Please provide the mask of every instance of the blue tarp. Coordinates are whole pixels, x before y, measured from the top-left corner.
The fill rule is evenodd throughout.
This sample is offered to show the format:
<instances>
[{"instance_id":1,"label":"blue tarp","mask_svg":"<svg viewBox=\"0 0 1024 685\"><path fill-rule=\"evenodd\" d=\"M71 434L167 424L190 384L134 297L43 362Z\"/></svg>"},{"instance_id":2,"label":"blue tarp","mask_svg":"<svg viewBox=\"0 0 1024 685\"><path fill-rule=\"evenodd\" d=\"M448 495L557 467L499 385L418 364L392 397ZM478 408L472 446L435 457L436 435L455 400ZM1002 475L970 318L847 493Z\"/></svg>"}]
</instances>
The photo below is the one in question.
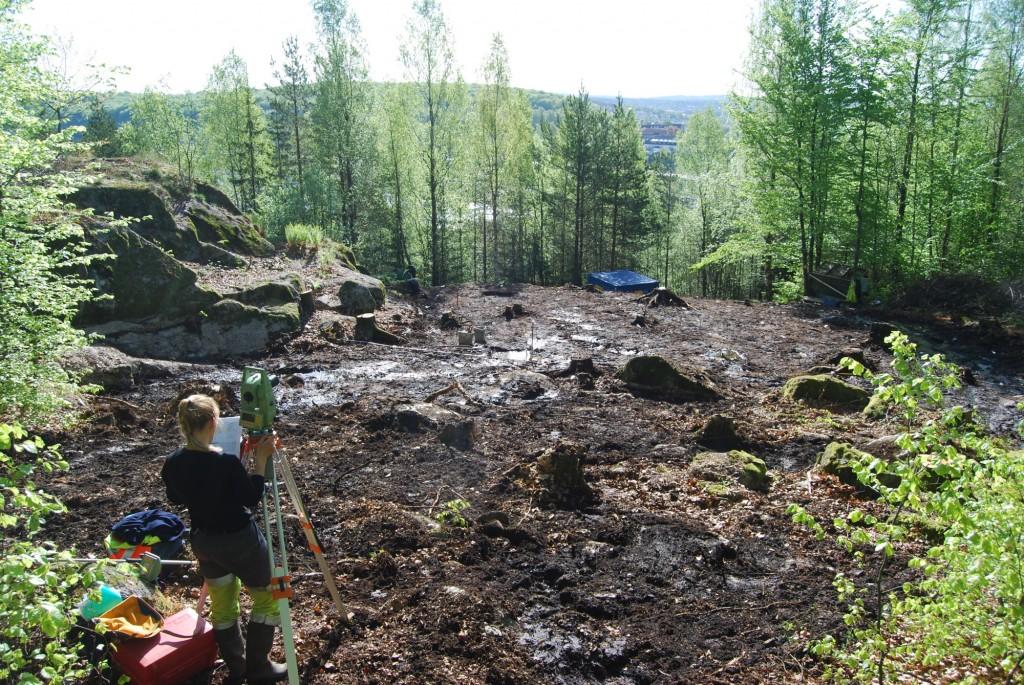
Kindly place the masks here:
<instances>
[{"instance_id":1,"label":"blue tarp","mask_svg":"<svg viewBox=\"0 0 1024 685\"><path fill-rule=\"evenodd\" d=\"M587 282L598 286L605 290L618 291L639 291L648 293L659 286L659 281L630 270L618 270L610 272L593 272L588 274Z\"/></svg>"}]
</instances>

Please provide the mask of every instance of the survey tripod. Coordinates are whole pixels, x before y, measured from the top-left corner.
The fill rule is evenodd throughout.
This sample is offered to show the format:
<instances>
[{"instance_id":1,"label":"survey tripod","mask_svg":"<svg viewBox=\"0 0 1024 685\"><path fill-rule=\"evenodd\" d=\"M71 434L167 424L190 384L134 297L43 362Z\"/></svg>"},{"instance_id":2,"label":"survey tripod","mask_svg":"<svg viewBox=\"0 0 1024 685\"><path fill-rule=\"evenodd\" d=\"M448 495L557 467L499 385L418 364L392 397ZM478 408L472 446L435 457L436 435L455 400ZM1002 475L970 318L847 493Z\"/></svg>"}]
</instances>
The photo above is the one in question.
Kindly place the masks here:
<instances>
[{"instance_id":1,"label":"survey tripod","mask_svg":"<svg viewBox=\"0 0 1024 685\"><path fill-rule=\"evenodd\" d=\"M241 451L243 459L254 446L255 440L265 436L273 436L273 455L268 461L264 476L269 487L265 489L262 504L265 531L270 564L272 571L271 592L278 605L290 685L299 685L296 652L289 601L294 596L289 574L280 486L282 482L293 506L310 550L314 555L334 604L343 620L349 622L351 614L341 598L332 573L323 553L300 496L289 461L280 451L281 441L273 431L273 421L276 415L276 402L272 390L277 381L260 368L245 367L242 378L240 424L247 434Z\"/></svg>"}]
</instances>

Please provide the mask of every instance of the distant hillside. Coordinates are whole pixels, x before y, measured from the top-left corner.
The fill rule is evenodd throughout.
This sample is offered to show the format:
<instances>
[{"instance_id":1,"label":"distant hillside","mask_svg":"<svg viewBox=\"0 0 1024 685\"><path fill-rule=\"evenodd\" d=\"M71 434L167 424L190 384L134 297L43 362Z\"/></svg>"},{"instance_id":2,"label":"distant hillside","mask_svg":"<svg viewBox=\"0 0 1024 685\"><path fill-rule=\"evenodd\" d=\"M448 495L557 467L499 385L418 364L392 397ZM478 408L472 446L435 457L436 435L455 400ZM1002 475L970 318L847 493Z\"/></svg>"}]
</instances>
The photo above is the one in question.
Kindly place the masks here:
<instances>
[{"instance_id":1,"label":"distant hillside","mask_svg":"<svg viewBox=\"0 0 1024 685\"><path fill-rule=\"evenodd\" d=\"M698 112L711 108L719 117L724 116L724 110L727 99L726 95L690 96L681 95L644 98L623 97L624 105L634 110L641 124L654 124L665 123L684 124L689 117ZM615 106L617 97L612 96L591 96L593 102L611 109Z\"/></svg>"},{"instance_id":2,"label":"distant hillside","mask_svg":"<svg viewBox=\"0 0 1024 685\"><path fill-rule=\"evenodd\" d=\"M692 114L708 108L723 116L727 95L695 96L680 95L644 98L623 97L624 104L635 110L641 124L670 124L683 125ZM560 114L565 95L535 90L527 90L532 112L533 123L537 125L544 121L553 122ZM120 92L109 96L103 103L110 110L119 126L131 120L131 104L138 93ZM271 94L268 89L255 89L257 101L266 112L269 108ZM596 104L609 109L615 106L616 96L591 96L591 100ZM74 125L84 125L88 116L84 106L81 111L71 114L70 123ZM379 83L374 86L382 91L394 85L389 83ZM467 84L471 94L480 88L480 84ZM202 97L199 92L195 98Z\"/></svg>"}]
</instances>

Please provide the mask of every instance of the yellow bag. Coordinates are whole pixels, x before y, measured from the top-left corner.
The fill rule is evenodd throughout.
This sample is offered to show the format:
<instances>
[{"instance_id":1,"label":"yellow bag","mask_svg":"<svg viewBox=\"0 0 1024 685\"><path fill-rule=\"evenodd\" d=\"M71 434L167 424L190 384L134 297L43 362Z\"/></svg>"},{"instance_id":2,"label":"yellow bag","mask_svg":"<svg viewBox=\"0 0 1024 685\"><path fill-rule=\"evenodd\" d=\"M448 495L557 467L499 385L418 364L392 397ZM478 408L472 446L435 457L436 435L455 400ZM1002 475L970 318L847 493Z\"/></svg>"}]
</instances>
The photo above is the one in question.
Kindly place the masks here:
<instances>
[{"instance_id":1,"label":"yellow bag","mask_svg":"<svg viewBox=\"0 0 1024 685\"><path fill-rule=\"evenodd\" d=\"M156 635L161 631L164 622L162 616L142 599L136 596L130 596L97 618L97 622L111 631L123 636L138 638L148 638Z\"/></svg>"}]
</instances>

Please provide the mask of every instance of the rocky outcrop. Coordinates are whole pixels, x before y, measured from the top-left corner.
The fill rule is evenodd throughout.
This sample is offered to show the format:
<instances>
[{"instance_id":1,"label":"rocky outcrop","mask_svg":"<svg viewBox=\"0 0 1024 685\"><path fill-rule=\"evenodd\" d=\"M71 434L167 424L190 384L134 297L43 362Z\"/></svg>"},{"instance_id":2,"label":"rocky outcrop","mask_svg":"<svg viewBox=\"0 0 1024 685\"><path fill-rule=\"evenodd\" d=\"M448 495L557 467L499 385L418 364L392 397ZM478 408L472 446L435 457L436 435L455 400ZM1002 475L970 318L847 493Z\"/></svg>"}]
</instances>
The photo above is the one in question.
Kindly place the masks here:
<instances>
[{"instance_id":1,"label":"rocky outcrop","mask_svg":"<svg viewBox=\"0 0 1024 685\"><path fill-rule=\"evenodd\" d=\"M246 217L238 213L233 214L221 207L209 205L203 202L190 201L186 208L186 214L193 224L199 240L219 246L234 253L259 256L265 256L273 253L273 247L260 233L254 224Z\"/></svg>"},{"instance_id":2,"label":"rocky outcrop","mask_svg":"<svg viewBox=\"0 0 1024 685\"><path fill-rule=\"evenodd\" d=\"M87 270L99 297L81 306L75 325L103 337L103 342L133 356L195 361L263 352L276 338L299 331L305 320L300 305L304 285L298 276L222 292L200 285L196 270L209 263L228 268L246 266L245 257L269 255L274 249L250 220L239 212L224 194L202 183L186 188L158 167L146 168L128 161L114 160L100 174L100 180L67 196L70 202L93 211L93 217L84 221L92 252L97 255ZM105 215L131 221L112 223Z\"/></svg>"},{"instance_id":3,"label":"rocky outcrop","mask_svg":"<svg viewBox=\"0 0 1024 685\"><path fill-rule=\"evenodd\" d=\"M166 321L178 320L196 313L222 299L217 292L197 286L198 275L195 271L170 255L167 251L134 230L120 226L90 233L94 250L103 257L93 262L89 269L97 290L108 297L85 303L76 320L77 325L88 327L114 321L137 321L158 317Z\"/></svg>"},{"instance_id":4,"label":"rocky outcrop","mask_svg":"<svg viewBox=\"0 0 1024 685\"><path fill-rule=\"evenodd\" d=\"M188 193L176 186L168 188L158 182L102 176L96 183L83 186L68 196L68 200L80 208L93 210L96 215L111 215L116 219L132 219L130 229L170 252L175 258L202 263L216 263L235 262L226 255L266 256L273 252L273 246L247 217L242 214L221 193L216 204L207 203L206 195L196 192Z\"/></svg>"}]
</instances>

